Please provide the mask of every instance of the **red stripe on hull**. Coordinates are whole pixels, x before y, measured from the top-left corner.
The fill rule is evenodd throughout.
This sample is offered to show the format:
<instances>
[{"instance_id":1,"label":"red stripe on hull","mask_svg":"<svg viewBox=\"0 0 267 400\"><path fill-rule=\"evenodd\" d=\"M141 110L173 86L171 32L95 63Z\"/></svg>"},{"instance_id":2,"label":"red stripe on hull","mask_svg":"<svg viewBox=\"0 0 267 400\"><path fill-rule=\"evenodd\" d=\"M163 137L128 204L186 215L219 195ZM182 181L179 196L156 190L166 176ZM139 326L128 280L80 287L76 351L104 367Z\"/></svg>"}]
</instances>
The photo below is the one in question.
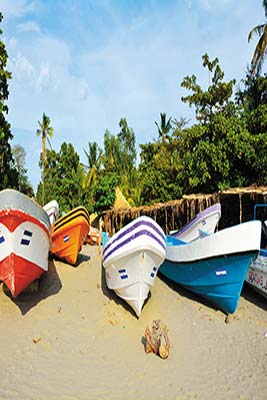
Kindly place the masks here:
<instances>
[{"instance_id":1,"label":"red stripe on hull","mask_svg":"<svg viewBox=\"0 0 267 400\"><path fill-rule=\"evenodd\" d=\"M31 283L35 280L39 278L45 271L40 267L21 257L20 257L13 253L12 253L0 263L0 280L3 281L10 291L13 297L15 297L19 294Z\"/></svg>"},{"instance_id":2,"label":"red stripe on hull","mask_svg":"<svg viewBox=\"0 0 267 400\"><path fill-rule=\"evenodd\" d=\"M50 233L47 227L38 219L20 210L14 209L3 209L1 210L0 211L0 222L8 228L10 232L14 232L17 227L23 222L28 221L33 223L37 225L43 229L50 238Z\"/></svg>"}]
</instances>

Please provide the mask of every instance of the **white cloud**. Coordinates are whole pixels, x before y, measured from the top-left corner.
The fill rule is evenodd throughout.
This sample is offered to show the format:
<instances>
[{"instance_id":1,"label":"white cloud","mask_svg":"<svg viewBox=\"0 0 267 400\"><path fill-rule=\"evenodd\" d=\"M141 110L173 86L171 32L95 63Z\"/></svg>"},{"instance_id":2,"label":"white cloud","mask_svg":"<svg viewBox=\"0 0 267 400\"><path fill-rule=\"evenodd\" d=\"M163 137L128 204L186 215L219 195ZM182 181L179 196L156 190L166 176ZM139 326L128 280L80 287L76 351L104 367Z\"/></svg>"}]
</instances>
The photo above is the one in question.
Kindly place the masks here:
<instances>
[{"instance_id":1,"label":"white cloud","mask_svg":"<svg viewBox=\"0 0 267 400\"><path fill-rule=\"evenodd\" d=\"M1 0L1 11L3 14L5 18L12 18L21 17L26 15L29 13L36 11L38 8L38 4L36 1L22 0Z\"/></svg>"},{"instance_id":2,"label":"white cloud","mask_svg":"<svg viewBox=\"0 0 267 400\"><path fill-rule=\"evenodd\" d=\"M112 15L116 22L110 30L108 26L102 27L100 15L92 16L92 21L97 21L99 27L75 25L73 30L60 37L53 28L53 34L43 20L41 24L43 31L36 35L38 27L20 24L20 28L32 29L28 35L19 35L15 32L9 33L9 45L10 67L13 77L10 84L9 118L14 128L23 129L34 137L38 122L44 111L50 118L55 131L52 143L54 148L58 151L63 141L72 142L79 155L83 158L83 149L89 141L97 141L101 146L105 129L115 134L119 131L118 123L121 117L126 117L129 124L135 132L137 143L144 143L152 140L157 134L154 121L159 119L160 112L165 112L174 118L191 117L195 112L179 99L186 93L180 86L182 79L187 75L195 74L200 85L208 83L208 73L202 66L201 56L207 51L211 59L218 57L226 80L243 77L253 49L247 43L247 32L260 21L259 15L263 14L261 3L255 10L254 4L247 0L238 5L235 0L197 0L209 12L218 11L216 18L207 18L208 14L195 7L195 1L185 0L170 7L168 2L159 8L147 9L145 13L138 12L129 18L116 17L116 9L112 7ZM21 5L32 4L22 0L14 0L23 13ZM83 40L75 42L79 31L78 26L83 33ZM41 150L41 143L37 141L38 157ZM219 26L220 9L224 17ZM77 25L79 15L75 13ZM64 13L59 20L64 21ZM101 31L101 41L97 36Z\"/></svg>"},{"instance_id":3,"label":"white cloud","mask_svg":"<svg viewBox=\"0 0 267 400\"><path fill-rule=\"evenodd\" d=\"M80 100L86 100L88 97L89 92L89 88L87 82L85 80L81 80L78 87L78 96Z\"/></svg>"},{"instance_id":4,"label":"white cloud","mask_svg":"<svg viewBox=\"0 0 267 400\"><path fill-rule=\"evenodd\" d=\"M15 50L17 46L17 39L15 37L11 37L8 41L8 46L11 50Z\"/></svg>"},{"instance_id":5,"label":"white cloud","mask_svg":"<svg viewBox=\"0 0 267 400\"><path fill-rule=\"evenodd\" d=\"M41 65L40 70L38 77L36 81L36 86L35 84L38 93L42 92L43 90L48 88L50 80L50 66L46 64L45 65Z\"/></svg>"},{"instance_id":6,"label":"white cloud","mask_svg":"<svg viewBox=\"0 0 267 400\"><path fill-rule=\"evenodd\" d=\"M35 32L39 33L41 30L39 25L34 21L29 21L25 23L18 24L17 27L18 32Z\"/></svg>"},{"instance_id":7,"label":"white cloud","mask_svg":"<svg viewBox=\"0 0 267 400\"><path fill-rule=\"evenodd\" d=\"M34 68L32 64L25 56L20 53L17 53L16 57L12 60L11 61L11 69L13 74L17 80L24 83L31 82L35 79L35 72Z\"/></svg>"}]
</instances>

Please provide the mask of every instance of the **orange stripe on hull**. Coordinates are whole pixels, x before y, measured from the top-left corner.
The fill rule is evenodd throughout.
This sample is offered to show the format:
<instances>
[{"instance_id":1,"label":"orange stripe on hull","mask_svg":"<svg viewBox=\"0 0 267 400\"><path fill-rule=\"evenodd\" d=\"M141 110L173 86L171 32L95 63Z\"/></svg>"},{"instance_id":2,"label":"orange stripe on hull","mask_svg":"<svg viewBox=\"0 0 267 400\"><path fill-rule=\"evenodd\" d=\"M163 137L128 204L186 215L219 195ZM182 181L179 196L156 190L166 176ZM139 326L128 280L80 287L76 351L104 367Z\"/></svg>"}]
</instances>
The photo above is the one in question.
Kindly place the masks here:
<instances>
[{"instance_id":1,"label":"orange stripe on hull","mask_svg":"<svg viewBox=\"0 0 267 400\"><path fill-rule=\"evenodd\" d=\"M10 291L13 297L15 297L21 293L27 286L35 280L39 278L45 271L41 268L35 264L13 253L10 254L10 255L0 262L0 280L3 281Z\"/></svg>"},{"instance_id":2,"label":"orange stripe on hull","mask_svg":"<svg viewBox=\"0 0 267 400\"><path fill-rule=\"evenodd\" d=\"M87 219L82 216L78 216L70 221L67 221L66 224L57 229L55 232L52 229L52 245L50 251L54 255L72 265L76 264L79 252L88 234L90 226Z\"/></svg>"}]
</instances>

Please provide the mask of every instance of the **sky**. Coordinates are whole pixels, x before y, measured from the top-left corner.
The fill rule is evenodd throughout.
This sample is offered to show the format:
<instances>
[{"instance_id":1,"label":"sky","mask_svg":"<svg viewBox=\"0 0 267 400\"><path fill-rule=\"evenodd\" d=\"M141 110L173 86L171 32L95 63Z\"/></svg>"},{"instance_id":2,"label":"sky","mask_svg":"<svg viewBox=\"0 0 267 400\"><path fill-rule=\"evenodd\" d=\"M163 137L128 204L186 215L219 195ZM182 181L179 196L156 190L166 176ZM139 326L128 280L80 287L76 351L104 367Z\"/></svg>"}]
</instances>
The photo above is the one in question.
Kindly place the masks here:
<instances>
[{"instance_id":1,"label":"sky","mask_svg":"<svg viewBox=\"0 0 267 400\"><path fill-rule=\"evenodd\" d=\"M26 165L28 177L35 191L41 178L39 163L42 139L35 134L44 112L49 117L55 132L50 144L58 152L63 142L72 143L82 162L87 163L84 149L88 151L88 143L96 141L102 149L104 134L107 129L116 136L120 131L119 120L124 117L135 133L137 152L141 153L139 144L151 142L158 137L155 121L160 122L160 113L166 112L167 117L194 119L194 110L181 101L181 97L189 93L180 86L185 76L196 75L198 82L204 90L209 84L208 72L202 65L202 55L207 53L211 59L218 58L221 67L225 74L225 82L235 78L238 86L245 75L257 41L257 36L248 44L248 33L254 26L266 22L261 0L25 0L0 0L0 10L3 15L1 39L5 44L8 55L8 70L13 74L9 83L8 114L6 118L10 124L13 137L11 145L21 144L26 152Z\"/></svg>"}]
</instances>

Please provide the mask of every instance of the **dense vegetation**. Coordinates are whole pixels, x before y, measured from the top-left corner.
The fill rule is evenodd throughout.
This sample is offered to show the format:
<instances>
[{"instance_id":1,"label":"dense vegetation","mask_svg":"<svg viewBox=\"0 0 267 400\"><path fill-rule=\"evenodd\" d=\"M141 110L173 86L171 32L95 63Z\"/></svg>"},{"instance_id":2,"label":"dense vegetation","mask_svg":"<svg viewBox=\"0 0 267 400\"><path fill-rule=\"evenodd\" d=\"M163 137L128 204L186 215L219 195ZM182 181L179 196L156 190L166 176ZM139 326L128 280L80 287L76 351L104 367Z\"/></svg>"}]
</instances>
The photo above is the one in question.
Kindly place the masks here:
<instances>
[{"instance_id":1,"label":"dense vegetation","mask_svg":"<svg viewBox=\"0 0 267 400\"><path fill-rule=\"evenodd\" d=\"M218 59L210 60L208 54L203 55L202 64L210 76L210 86L204 90L199 84L195 75L185 77L180 85L189 92L182 100L195 110L195 121L191 124L183 118L178 119L167 117L166 113L161 113L159 122L155 121L157 134L153 141L140 145L139 161L138 165L135 134L125 118L120 118L118 134L111 134L107 129L104 135L104 144L103 149L95 142L88 142L88 148L84 150L87 160L86 164L82 164L73 144L63 142L59 152L54 151L49 141L50 149L46 149L46 142L52 137L53 131L52 123L47 115L43 114L43 119L39 121L36 133L42 137L42 151L40 156L41 180L36 195L39 203L44 204L53 199L57 199L61 211L67 211L79 205L84 205L92 212L101 212L111 207L115 199L115 188L119 187L130 204L138 206L180 198L183 194L203 192L210 193L227 188L251 185L267 185L267 74L260 75L265 52L260 53L261 36L249 69L245 74L244 79L236 85L235 79L226 82ZM6 120L7 108L5 102L8 97L8 81L12 75L6 70L7 56L4 44L0 40L0 189L12 187L28 194L32 194L25 167L25 151L20 145L12 149L10 145L12 138L10 126ZM260 33L263 28L255 27L249 34ZM264 9L267 12L267 2L263 1Z\"/></svg>"}]
</instances>

